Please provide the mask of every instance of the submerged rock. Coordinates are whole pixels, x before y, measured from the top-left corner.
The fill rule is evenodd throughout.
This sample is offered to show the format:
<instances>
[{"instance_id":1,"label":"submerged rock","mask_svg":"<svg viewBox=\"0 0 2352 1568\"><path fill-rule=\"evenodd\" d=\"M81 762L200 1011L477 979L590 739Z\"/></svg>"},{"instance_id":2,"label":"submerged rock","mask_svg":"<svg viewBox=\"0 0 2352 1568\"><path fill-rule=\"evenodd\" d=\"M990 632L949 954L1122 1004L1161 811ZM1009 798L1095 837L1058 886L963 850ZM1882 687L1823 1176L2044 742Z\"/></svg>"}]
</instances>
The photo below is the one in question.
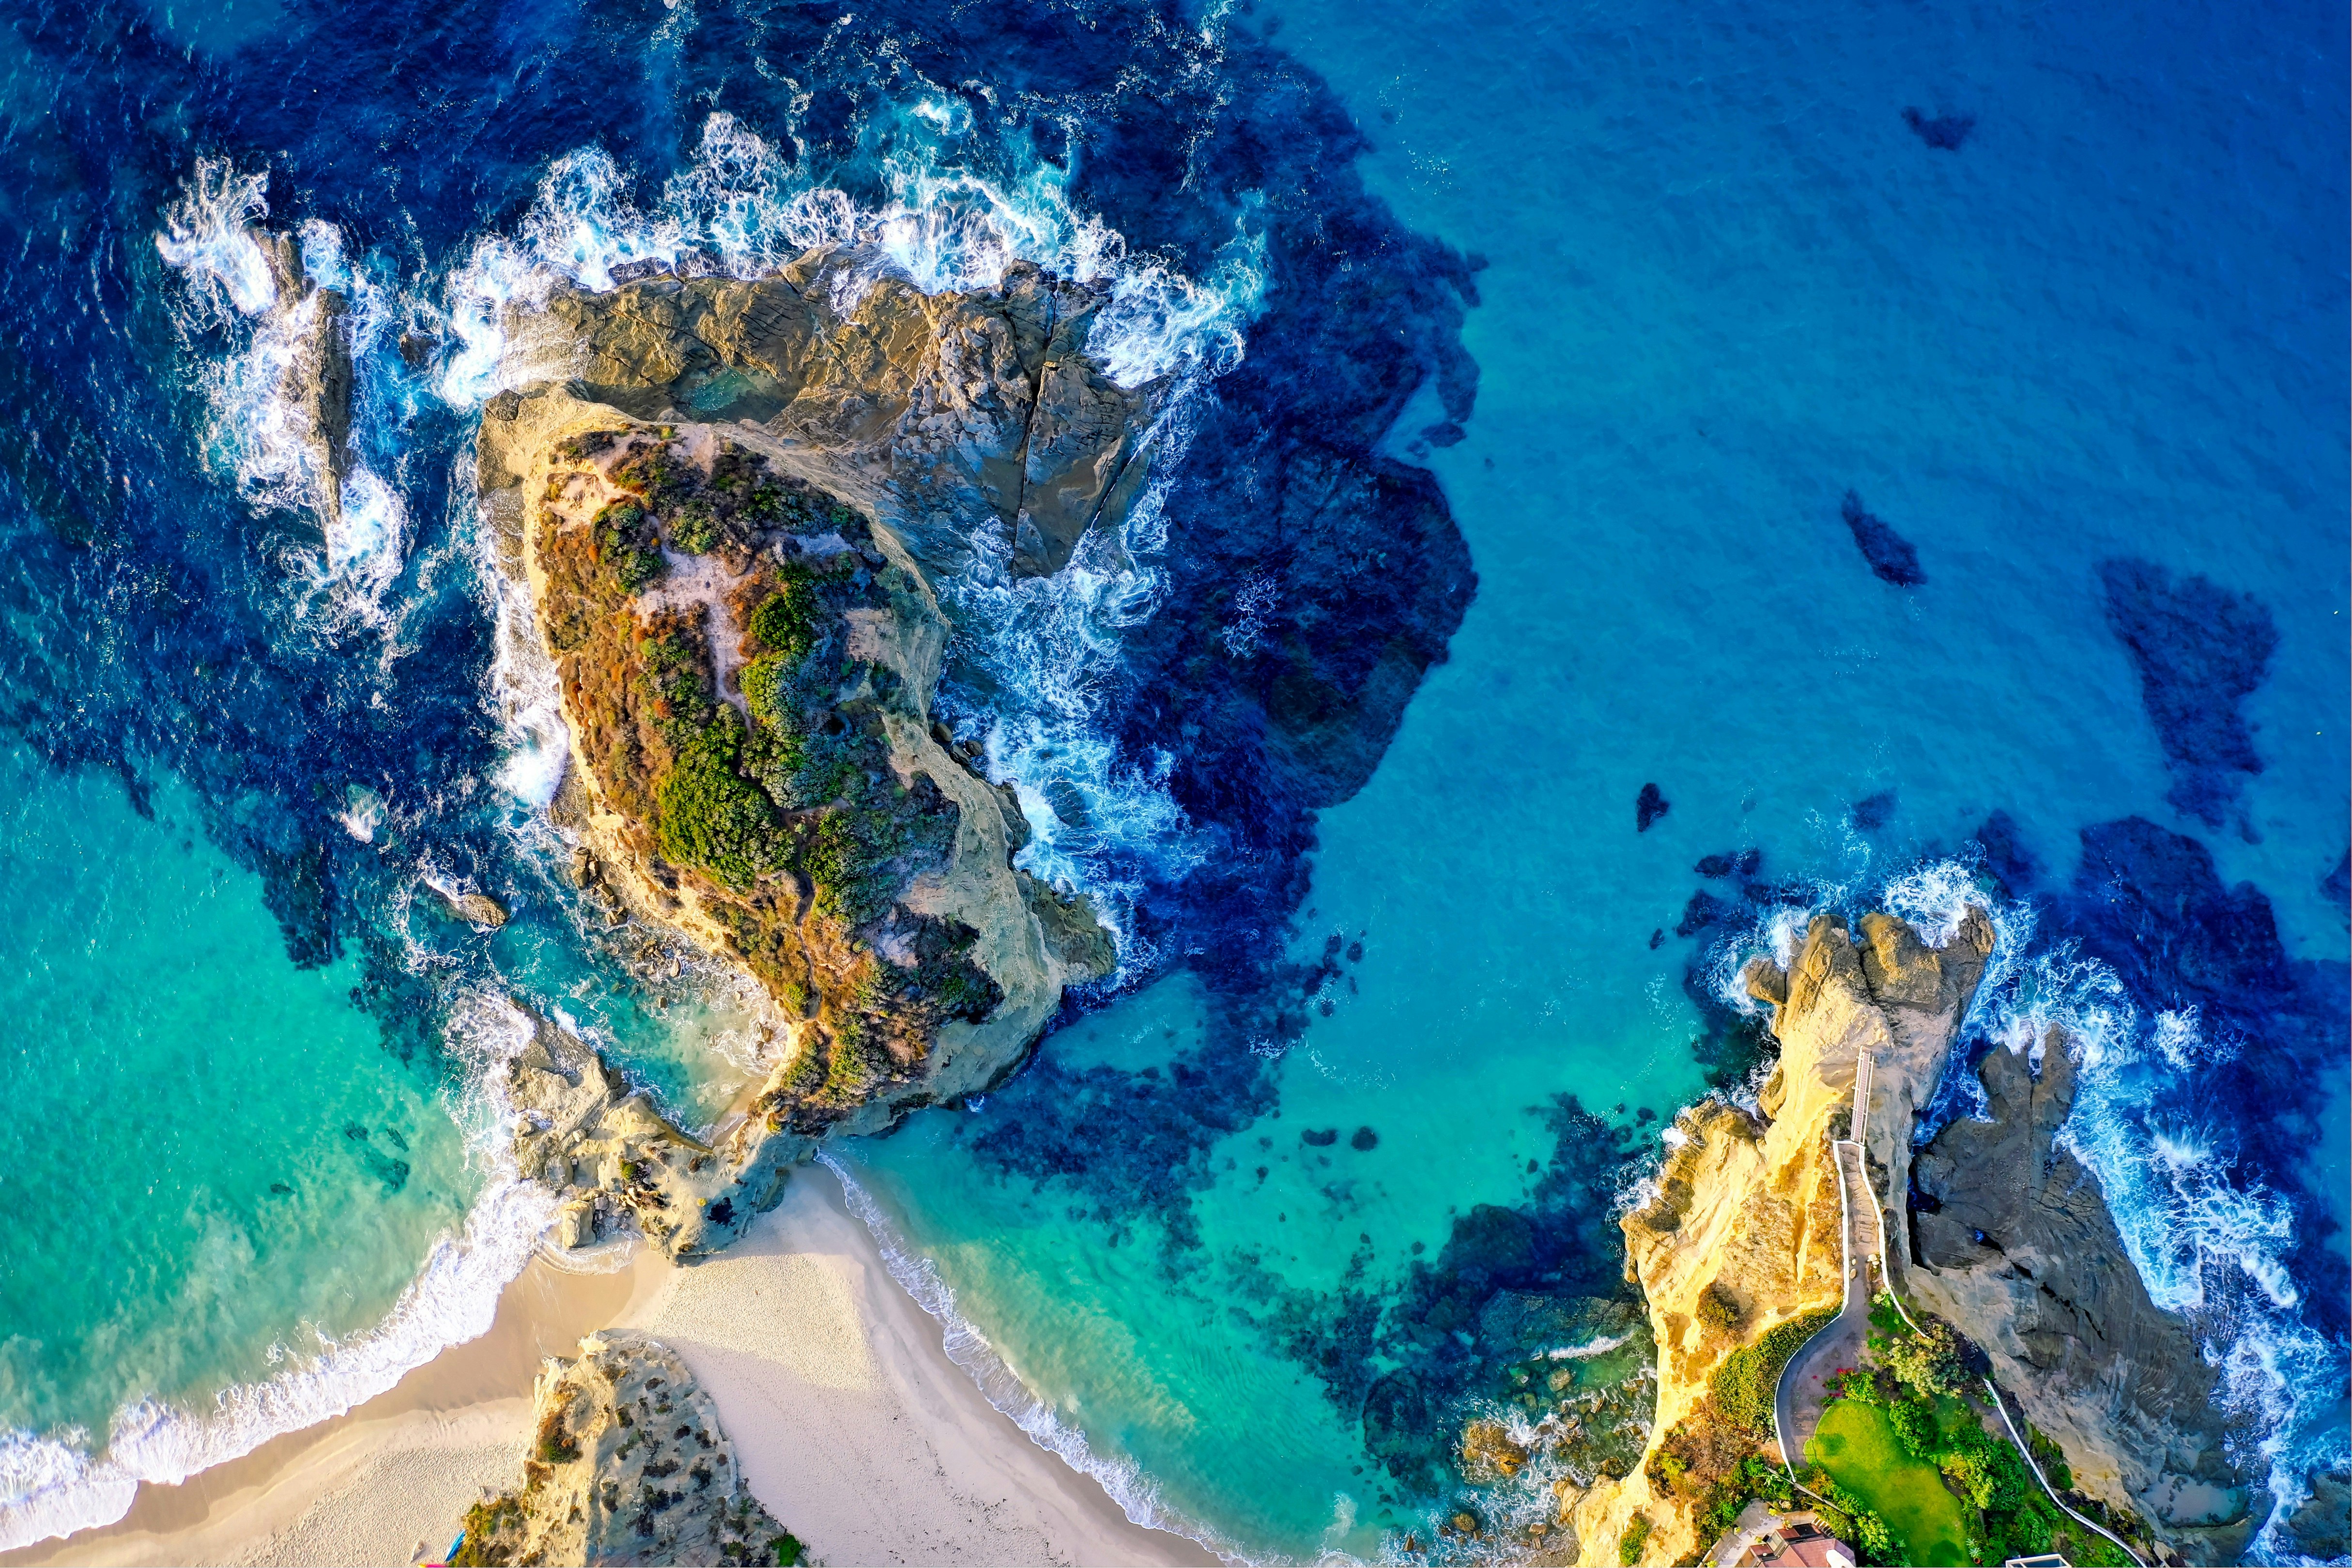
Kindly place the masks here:
<instances>
[{"instance_id":1,"label":"submerged rock","mask_svg":"<svg viewBox=\"0 0 2352 1568\"><path fill-rule=\"evenodd\" d=\"M2242 705L2264 681L2279 637L2269 609L2252 596L2225 590L2200 574L2176 580L2163 567L2137 559L2105 561L2099 568L2108 626L2130 655L2140 681L2142 700L2174 779L2167 801L2184 813L2218 827L2237 803L2246 776L2263 771Z\"/></svg>"},{"instance_id":2,"label":"submerged rock","mask_svg":"<svg viewBox=\"0 0 2352 1568\"><path fill-rule=\"evenodd\" d=\"M664 1345L642 1335L608 1331L583 1341L577 1360L546 1362L534 1389L534 1437L520 1487L470 1508L454 1564L779 1563L799 1560L801 1544L748 1490L714 1406L682 1360Z\"/></svg>"},{"instance_id":3,"label":"submerged rock","mask_svg":"<svg viewBox=\"0 0 2352 1568\"><path fill-rule=\"evenodd\" d=\"M1929 148L1957 152L1963 144L1977 122L1972 115L1927 115L1916 107L1907 107L1901 112L1905 122Z\"/></svg>"},{"instance_id":4,"label":"submerged rock","mask_svg":"<svg viewBox=\"0 0 2352 1568\"><path fill-rule=\"evenodd\" d=\"M1927 578L1919 564L1916 548L1879 518L1864 510L1857 493L1848 490L1841 502L1841 514L1874 575L1892 585L1909 587L1924 584Z\"/></svg>"},{"instance_id":5,"label":"submerged rock","mask_svg":"<svg viewBox=\"0 0 2352 1568\"><path fill-rule=\"evenodd\" d=\"M507 924L510 917L505 906L494 898L478 891L456 891L435 885L433 889L457 918L476 926L496 931Z\"/></svg>"}]
</instances>

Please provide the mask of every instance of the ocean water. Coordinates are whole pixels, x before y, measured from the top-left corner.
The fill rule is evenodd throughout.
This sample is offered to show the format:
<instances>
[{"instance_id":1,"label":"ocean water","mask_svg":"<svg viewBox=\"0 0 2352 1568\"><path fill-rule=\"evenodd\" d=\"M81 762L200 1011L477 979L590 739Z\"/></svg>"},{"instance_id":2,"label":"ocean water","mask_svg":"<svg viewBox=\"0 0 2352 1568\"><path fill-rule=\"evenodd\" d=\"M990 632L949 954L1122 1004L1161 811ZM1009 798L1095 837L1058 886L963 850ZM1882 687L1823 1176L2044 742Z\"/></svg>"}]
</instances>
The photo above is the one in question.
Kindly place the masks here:
<instances>
[{"instance_id":1,"label":"ocean water","mask_svg":"<svg viewBox=\"0 0 2352 1568\"><path fill-rule=\"evenodd\" d=\"M1518 1419L1511 1368L1591 1347L1565 1303L1619 1295L1613 1210L1691 1096L1738 1090L1754 1028L1722 991L1727 963L1816 908L1892 903L1925 928L1974 896L1999 909L2005 969L1971 1019L1981 1048L2020 1048L2051 1020L2075 1030L2089 1087L2066 1131L2100 1179L2152 1290L2231 1371L2257 1552L2294 1557L2306 1476L2352 1462L2346 1429L2347 679L2345 16L2170 3L2158 10L674 4L20 6L0 97L0 216L17 249L0 378L0 870L18 917L1 1155L34 1240L0 1289L0 1544L99 1521L170 1478L364 1397L478 1331L545 1206L504 1164L496 1064L523 1037L520 1008L562 1016L612 1050L686 1121L759 1068L740 987L632 927L606 931L544 822L562 753L547 675L467 479L481 401L534 373L499 310L693 247L754 276L819 238L862 239L926 288L984 284L1016 255L1114 292L1094 346L1122 380L1175 375L1164 458L1118 551L1018 584L990 574L948 585L962 626L944 700L1039 826L1030 868L1094 893L1119 931L1120 975L1073 1002L1024 1073L984 1100L833 1150L906 1285L941 1317L952 1352L1038 1440L1098 1476L1135 1515L1255 1560L1381 1557L1456 1498L1532 1518L1549 1473L1462 1494L1444 1455L1472 1414ZM257 225L295 229L358 309L358 478L331 534L310 511L317 482L287 438ZM442 894L478 889L513 912L495 934L447 912Z\"/></svg>"}]
</instances>

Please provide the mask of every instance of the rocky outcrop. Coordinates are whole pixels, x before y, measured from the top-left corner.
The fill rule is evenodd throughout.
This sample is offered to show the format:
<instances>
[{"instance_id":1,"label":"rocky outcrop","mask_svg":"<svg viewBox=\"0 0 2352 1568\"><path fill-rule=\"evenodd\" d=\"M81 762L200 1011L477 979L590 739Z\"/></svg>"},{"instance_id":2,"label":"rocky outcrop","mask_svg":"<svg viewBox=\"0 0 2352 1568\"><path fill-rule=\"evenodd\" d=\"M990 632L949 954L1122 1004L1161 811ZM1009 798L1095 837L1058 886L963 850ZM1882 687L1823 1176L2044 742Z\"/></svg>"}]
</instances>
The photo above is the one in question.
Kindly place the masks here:
<instances>
[{"instance_id":1,"label":"rocky outcrop","mask_svg":"<svg viewBox=\"0 0 2352 1568\"><path fill-rule=\"evenodd\" d=\"M1919 1197L1906 1283L1916 1300L1960 1327L1992 1360L1995 1378L2017 1395L2035 1426L2061 1443L2080 1488L2127 1506L2219 1560L2230 1560L2251 1531L2244 1481L2223 1452L2224 1423L2213 1402L2220 1380L2182 1321L2153 1304L2093 1179L2055 1139L2075 1100L2075 1070L2062 1036L2053 1031L2032 1062L2026 1054L1993 1050L1979 1069L1993 1120L1955 1120L1916 1159L1913 1178Z\"/></svg>"},{"instance_id":2,"label":"rocky outcrop","mask_svg":"<svg viewBox=\"0 0 2352 1568\"><path fill-rule=\"evenodd\" d=\"M985 548L1006 550L1016 574L1056 572L1091 528L1117 524L1141 485L1158 387L1121 388L1084 351L1105 295L1020 261L994 291L925 293L866 248L824 246L809 251L772 279L656 278L601 294L562 294L526 329L569 374L579 396L647 419L722 425L779 466L870 515L929 569L953 568Z\"/></svg>"},{"instance_id":3,"label":"rocky outcrop","mask_svg":"<svg viewBox=\"0 0 2352 1568\"><path fill-rule=\"evenodd\" d=\"M1019 1065L1069 984L1108 974L1118 955L1090 907L1011 866L1028 832L1011 794L990 784L930 712L951 628L934 585L947 566L1052 571L1132 493L1153 395L1118 388L1079 353L1097 296L1019 267L997 294L931 295L884 276L864 252L823 249L763 282L663 278L598 295L564 295L514 330L544 368L571 374L491 400L477 441L480 493L556 667L572 764L555 815L575 844L573 875L610 912L659 922L743 966L767 990L774 1072L749 1096L719 1146L702 1149L616 1092L589 1052L516 1068L518 1101L544 1125L520 1134L525 1166L565 1176L567 1237L579 1241L632 1222L674 1254L714 1246L776 1196L783 1169L824 1133L877 1131L909 1109L989 1089Z\"/></svg>"},{"instance_id":4,"label":"rocky outcrop","mask_svg":"<svg viewBox=\"0 0 2352 1568\"><path fill-rule=\"evenodd\" d=\"M520 1488L478 1503L467 1514L457 1564L771 1563L799 1559L798 1542L749 1493L712 1404L680 1358L658 1342L640 1335L612 1332L586 1338L576 1361L546 1363L534 1389L534 1437Z\"/></svg>"},{"instance_id":5,"label":"rocky outcrop","mask_svg":"<svg viewBox=\"0 0 2352 1568\"><path fill-rule=\"evenodd\" d=\"M1992 941L1990 926L1974 915L1944 950L1928 949L1902 922L1873 914L1858 945L1838 918L1817 918L1789 972L1760 961L1748 971L1749 989L1773 1010L1781 1055L1753 1113L1718 1100L1704 1100L1679 1115L1653 1197L1623 1217L1628 1268L1643 1289L1659 1349L1658 1395L1650 1449L1654 1455L1706 1400L1712 1377L1731 1353L1791 1319L1841 1301L1843 1237L1832 1136L1859 1135L1875 1152L1907 1137L1913 1108L1931 1093ZM1608 1559L1637 1514L1650 1521L1644 1561L1682 1561L1709 1544L1696 1537L1688 1500L1663 1486L1646 1462L1622 1483L1570 1501L1584 1562ZM1853 1095L1864 1054L1872 1057L1871 1115L1856 1127Z\"/></svg>"},{"instance_id":6,"label":"rocky outcrop","mask_svg":"<svg viewBox=\"0 0 2352 1568\"><path fill-rule=\"evenodd\" d=\"M758 1118L731 1117L708 1143L682 1131L662 1116L648 1096L612 1070L595 1051L550 1021L533 1018L534 1038L507 1066L506 1088L519 1120L514 1146L520 1173L549 1186L561 1200L551 1241L570 1250L638 1233L674 1258L691 1258L715 1250L738 1236L756 1215L778 1203L792 1165L808 1154L812 1139L772 1131Z\"/></svg>"},{"instance_id":7,"label":"rocky outcrop","mask_svg":"<svg viewBox=\"0 0 2352 1568\"><path fill-rule=\"evenodd\" d=\"M1709 1379L1733 1352L1801 1313L1839 1302L1842 1236L1832 1137L1860 1142L1896 1287L1915 1304L1945 1318L1989 1356L1994 1376L2062 1447L2080 1488L2154 1521L2190 1555L2218 1561L2236 1546L2219 1520L2243 1516L2244 1496L2221 1449L2221 1423L2210 1402L2214 1383L2183 1323L2152 1306L2094 1182L2053 1140L2074 1099L2063 1039L2047 1042L2039 1066L1998 1049L1982 1068L1994 1120L1954 1121L1913 1163L1916 1117L1936 1097L1995 939L1985 915L1971 909L1941 947L1929 947L1908 924L1881 913L1864 917L1858 936L1838 916L1815 917L1790 968L1759 959L1745 974L1750 994L1770 1007L1780 1056L1753 1113L1714 1100L1682 1113L1651 1199L1624 1216L1628 1267L1645 1292L1659 1349L1658 1401L1650 1456L1679 1440L1676 1427L1707 1401ZM1637 1514L1650 1522L1643 1561L1685 1560L1701 1550L1689 1506L1650 1461L1623 1482L1568 1500L1584 1563L1606 1562ZM1885 1202L1916 1184L1925 1202L1915 1233ZM1857 1076L1868 1058L1868 1096L1856 1103Z\"/></svg>"},{"instance_id":8,"label":"rocky outcrop","mask_svg":"<svg viewBox=\"0 0 2352 1568\"><path fill-rule=\"evenodd\" d=\"M341 489L352 463L351 431L354 375L351 337L350 302L341 289L316 285L307 273L297 237L282 232L268 231L256 235L270 270L275 289L272 323L291 348L281 373L280 398L290 416L305 464L315 486L322 522L331 527L341 517Z\"/></svg>"}]
</instances>

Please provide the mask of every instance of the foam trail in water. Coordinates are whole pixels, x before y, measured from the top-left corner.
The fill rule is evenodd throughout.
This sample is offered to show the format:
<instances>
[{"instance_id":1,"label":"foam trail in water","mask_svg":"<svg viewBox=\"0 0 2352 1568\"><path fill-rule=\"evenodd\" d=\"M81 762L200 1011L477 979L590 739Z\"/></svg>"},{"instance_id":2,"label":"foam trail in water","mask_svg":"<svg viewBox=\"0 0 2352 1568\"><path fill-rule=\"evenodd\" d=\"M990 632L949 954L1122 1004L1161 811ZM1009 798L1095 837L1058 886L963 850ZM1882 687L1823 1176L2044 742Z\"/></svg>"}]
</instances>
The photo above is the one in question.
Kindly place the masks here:
<instances>
[{"instance_id":1,"label":"foam trail in water","mask_svg":"<svg viewBox=\"0 0 2352 1568\"><path fill-rule=\"evenodd\" d=\"M1164 479L1149 485L1117 537L1090 532L1064 570L1047 578L1014 578L1003 568L1002 542L987 542L972 569L944 588L958 624L957 653L987 676L986 699L968 698L965 682L950 676L941 707L959 728L976 731L983 741L989 777L1013 786L1033 835L1015 864L1051 884L1087 890L1117 937L1124 975L1146 970L1151 959L1132 935L1131 907L1145 874L1173 881L1199 864L1204 853L1167 785L1172 758L1164 752L1144 761L1125 758L1101 728L1100 708L1122 665L1125 634L1157 610L1162 582L1151 561L1163 538ZM1163 422L1162 441L1181 451L1181 413Z\"/></svg>"},{"instance_id":2,"label":"foam trail in water","mask_svg":"<svg viewBox=\"0 0 2352 1568\"><path fill-rule=\"evenodd\" d=\"M1721 996L1751 1007L1735 982L1747 956L1765 951L1786 967L1811 914L1879 908L1901 917L1932 947L1949 942L1969 906L1986 911L1997 942L1955 1046L1960 1060L1972 1041L2039 1058L2057 1030L2076 1068L2076 1099L2057 1140L2096 1180L2126 1250L2153 1302L2186 1320L2210 1363L2223 1370L2223 1405L2259 1434L2236 1458L2253 1468L2278 1505L2248 1549L2261 1561L2283 1550L2276 1526L2308 1493L2306 1477L2345 1462L2340 1393L2352 1377L2352 1357L2303 1322L2300 1290L2286 1264L2295 1241L2294 1207L2286 1197L2240 1173L2221 1149L2225 1141L2189 1112L2196 1077L2242 1047L2208 1038L2195 1010L2141 1010L2115 970L2066 942L2037 950L2034 910L1985 891L1973 864L1951 859L1922 865L1864 895L1860 884L1839 889L1802 911L1768 914L1744 942L1726 944L1712 972ZM1947 1073L1946 1091L1959 1099L1974 1089L1976 1114L1986 1114L1980 1084L1958 1069ZM1922 1127L1938 1121L1930 1106Z\"/></svg>"},{"instance_id":3,"label":"foam trail in water","mask_svg":"<svg viewBox=\"0 0 2352 1568\"><path fill-rule=\"evenodd\" d=\"M915 1253L893 1220L835 1156L820 1153L817 1158L841 1183L845 1206L869 1231L894 1280L943 1329L943 1344L949 1358L968 1373L992 1406L1008 1417L1036 1444L1100 1485L1133 1523L1193 1539L1228 1563L1252 1562L1209 1530L1174 1513L1160 1497L1158 1489L1131 1460L1108 1458L1095 1453L1084 1434L1064 1424L1021 1380L980 1331L956 1311L954 1291L940 1277L933 1262Z\"/></svg>"},{"instance_id":4,"label":"foam trail in water","mask_svg":"<svg viewBox=\"0 0 2352 1568\"><path fill-rule=\"evenodd\" d=\"M102 1455L87 1452L87 1433L0 1436L0 1551L113 1521L128 1511L141 1481L169 1484L254 1450L270 1438L331 1418L385 1391L445 1349L488 1331L501 1291L529 1260L552 1217L554 1198L541 1184L523 1180L510 1160L511 1115L497 1090L501 1064L530 1041L530 1021L502 998L476 996L457 1010L448 1033L453 1050L468 1068L467 1089L453 1110L491 1177L458 1235L443 1235L386 1317L373 1327L323 1347L270 1378L223 1390L209 1409L191 1409L148 1399L118 1414Z\"/></svg>"},{"instance_id":5,"label":"foam trail in water","mask_svg":"<svg viewBox=\"0 0 2352 1568\"><path fill-rule=\"evenodd\" d=\"M341 231L314 218L299 226L299 255L310 291L284 298L258 226L268 216L265 174L240 174L224 159L201 159L155 237L158 253L185 285L171 301L174 326L189 353L193 378L206 410L204 449L207 463L252 505L314 512L322 521L321 547L288 561L289 583L302 597L326 600L320 628L330 636L352 624L386 625L383 595L401 572L409 529L401 497L361 456L353 458L340 480L341 506L328 504L334 477L324 471L317 424L299 395L300 372L334 295L344 303L337 331L358 363L388 334L397 304L394 291L347 260ZM353 401L351 442L361 452L384 411L364 392ZM310 612L299 603L291 611L298 619Z\"/></svg>"}]
</instances>

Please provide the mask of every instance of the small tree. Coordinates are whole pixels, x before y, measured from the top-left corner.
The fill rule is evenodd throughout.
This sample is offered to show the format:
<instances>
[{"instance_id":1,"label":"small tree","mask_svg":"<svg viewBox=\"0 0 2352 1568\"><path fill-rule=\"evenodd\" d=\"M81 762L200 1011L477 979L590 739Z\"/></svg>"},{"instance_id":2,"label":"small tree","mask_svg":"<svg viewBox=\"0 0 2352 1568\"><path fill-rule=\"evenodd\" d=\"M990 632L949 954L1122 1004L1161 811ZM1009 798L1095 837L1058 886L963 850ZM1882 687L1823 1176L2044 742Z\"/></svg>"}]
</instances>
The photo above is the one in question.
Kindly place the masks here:
<instances>
[{"instance_id":1,"label":"small tree","mask_svg":"<svg viewBox=\"0 0 2352 1568\"><path fill-rule=\"evenodd\" d=\"M1924 1397L1960 1394L1967 1384L1957 1337L1948 1324L1932 1318L1918 1333L1898 1336L1880 1349L1880 1362L1900 1380Z\"/></svg>"}]
</instances>

